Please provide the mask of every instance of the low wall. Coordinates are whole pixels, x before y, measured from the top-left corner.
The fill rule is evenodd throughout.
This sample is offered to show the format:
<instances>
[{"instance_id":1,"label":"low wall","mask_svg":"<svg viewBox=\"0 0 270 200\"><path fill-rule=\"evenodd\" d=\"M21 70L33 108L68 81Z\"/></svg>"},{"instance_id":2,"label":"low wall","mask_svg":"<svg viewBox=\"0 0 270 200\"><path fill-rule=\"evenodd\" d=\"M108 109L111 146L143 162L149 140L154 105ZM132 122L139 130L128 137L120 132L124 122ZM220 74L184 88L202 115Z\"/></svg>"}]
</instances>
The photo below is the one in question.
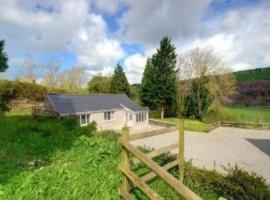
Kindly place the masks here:
<instances>
[{"instance_id":1,"label":"low wall","mask_svg":"<svg viewBox=\"0 0 270 200\"><path fill-rule=\"evenodd\" d=\"M177 126L175 125L174 124L162 121L153 119L149 119L149 124L154 125L166 127L168 127Z\"/></svg>"}]
</instances>

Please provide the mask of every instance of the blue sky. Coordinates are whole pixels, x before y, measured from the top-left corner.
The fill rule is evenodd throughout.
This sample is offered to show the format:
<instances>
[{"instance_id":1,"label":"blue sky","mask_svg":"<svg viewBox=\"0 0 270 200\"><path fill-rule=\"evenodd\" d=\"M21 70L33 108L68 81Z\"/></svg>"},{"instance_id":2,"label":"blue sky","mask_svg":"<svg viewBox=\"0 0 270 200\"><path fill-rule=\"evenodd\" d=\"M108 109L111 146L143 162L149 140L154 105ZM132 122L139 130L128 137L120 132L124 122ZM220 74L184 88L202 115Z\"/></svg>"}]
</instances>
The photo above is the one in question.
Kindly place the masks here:
<instances>
[{"instance_id":1,"label":"blue sky","mask_svg":"<svg viewBox=\"0 0 270 200\"><path fill-rule=\"evenodd\" d=\"M161 38L166 35L170 37L175 45L179 55L197 47L210 48L222 58L224 63L234 70L239 70L259 67L270 66L270 3L266 0L202 0L198 1L180 0L167 1L163 0L138 0L134 1L130 0L76 0L59 1L47 0L43 1L37 0L12 0L8 1L0 0L0 39L4 39L6 43L6 50L8 54L10 67L4 75L10 78L16 78L20 76L19 71L26 58L31 57L46 66L46 62L55 61L61 63L61 70L82 66L86 68L89 78L96 74L110 75L116 63L122 63L130 83L139 83L142 75L147 57L151 56L155 52Z\"/></svg>"}]
</instances>

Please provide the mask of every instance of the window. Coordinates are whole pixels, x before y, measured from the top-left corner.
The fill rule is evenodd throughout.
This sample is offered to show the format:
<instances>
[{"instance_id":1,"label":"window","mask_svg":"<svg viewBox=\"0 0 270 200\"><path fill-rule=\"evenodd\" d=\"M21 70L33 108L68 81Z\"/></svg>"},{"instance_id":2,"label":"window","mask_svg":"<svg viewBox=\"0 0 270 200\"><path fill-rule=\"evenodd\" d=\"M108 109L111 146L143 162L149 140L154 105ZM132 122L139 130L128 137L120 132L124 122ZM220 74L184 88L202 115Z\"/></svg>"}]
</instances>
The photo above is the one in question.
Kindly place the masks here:
<instances>
[{"instance_id":1,"label":"window","mask_svg":"<svg viewBox=\"0 0 270 200\"><path fill-rule=\"evenodd\" d=\"M81 122L80 120L81 124L84 124L82 125L90 123L90 114L82 114L80 118Z\"/></svg>"},{"instance_id":2,"label":"window","mask_svg":"<svg viewBox=\"0 0 270 200\"><path fill-rule=\"evenodd\" d=\"M136 116L136 122L142 122L146 121L146 116L147 118L146 113L147 112L140 112L142 113L137 113Z\"/></svg>"},{"instance_id":3,"label":"window","mask_svg":"<svg viewBox=\"0 0 270 200\"><path fill-rule=\"evenodd\" d=\"M107 120L113 120L114 118L114 111L109 111L111 112L104 112L104 119Z\"/></svg>"},{"instance_id":4,"label":"window","mask_svg":"<svg viewBox=\"0 0 270 200\"><path fill-rule=\"evenodd\" d=\"M132 121L133 119L133 117L132 113L129 113L129 121Z\"/></svg>"},{"instance_id":5,"label":"window","mask_svg":"<svg viewBox=\"0 0 270 200\"><path fill-rule=\"evenodd\" d=\"M86 115L81 115L81 124L86 124Z\"/></svg>"}]
</instances>

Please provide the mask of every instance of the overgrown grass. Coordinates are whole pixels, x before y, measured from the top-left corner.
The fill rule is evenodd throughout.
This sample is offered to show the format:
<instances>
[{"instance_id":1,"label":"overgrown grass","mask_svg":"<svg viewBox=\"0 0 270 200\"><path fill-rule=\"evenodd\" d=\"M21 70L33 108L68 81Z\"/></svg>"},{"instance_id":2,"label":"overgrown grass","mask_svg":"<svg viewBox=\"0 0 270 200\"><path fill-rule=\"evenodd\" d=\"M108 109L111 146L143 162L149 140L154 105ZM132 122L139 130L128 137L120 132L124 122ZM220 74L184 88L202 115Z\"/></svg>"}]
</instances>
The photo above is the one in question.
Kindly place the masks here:
<instances>
[{"instance_id":1,"label":"overgrown grass","mask_svg":"<svg viewBox=\"0 0 270 200\"><path fill-rule=\"evenodd\" d=\"M192 119L185 119L185 129L190 131L203 132L207 132L208 130L208 125L205 123L198 120ZM179 119L177 118L165 118L163 121L176 125L180 124L179 123ZM156 121L161 120L159 119L155 119Z\"/></svg>"},{"instance_id":2,"label":"overgrown grass","mask_svg":"<svg viewBox=\"0 0 270 200\"><path fill-rule=\"evenodd\" d=\"M11 116L7 117L1 116L0 119L0 188L0 199L86 199L119 199L118 194L118 189L121 183L121 175L118 170L117 166L121 159L121 149L117 142L117 136L111 132L107 132L101 135L93 135L94 130L93 127L79 128L75 122L68 120L59 120L47 118L32 119L28 117L16 116Z\"/></svg>"},{"instance_id":3,"label":"overgrown grass","mask_svg":"<svg viewBox=\"0 0 270 200\"><path fill-rule=\"evenodd\" d=\"M270 108L249 107L248 107L221 107L217 112L213 113L214 112L207 114L209 115L206 117L212 121L219 119L217 120L223 120L239 122L263 122L270 123Z\"/></svg>"}]
</instances>

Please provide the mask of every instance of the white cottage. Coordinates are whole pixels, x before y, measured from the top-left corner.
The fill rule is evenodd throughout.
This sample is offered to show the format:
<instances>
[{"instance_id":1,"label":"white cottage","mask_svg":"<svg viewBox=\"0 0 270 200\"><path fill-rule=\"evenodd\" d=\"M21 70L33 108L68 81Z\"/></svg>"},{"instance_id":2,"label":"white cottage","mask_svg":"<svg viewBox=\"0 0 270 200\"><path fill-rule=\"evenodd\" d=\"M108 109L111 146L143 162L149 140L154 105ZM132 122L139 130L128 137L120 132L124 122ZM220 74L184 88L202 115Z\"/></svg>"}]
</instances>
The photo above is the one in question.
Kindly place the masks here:
<instances>
[{"instance_id":1,"label":"white cottage","mask_svg":"<svg viewBox=\"0 0 270 200\"><path fill-rule=\"evenodd\" d=\"M77 95L55 94L48 94L45 101L44 106L45 110L56 113L61 116L76 115L78 116L81 126L87 125L89 122L96 121L98 129L120 129L125 125L136 128L136 127L148 125L148 109L139 105L133 101L125 95L121 94L106 94L84 95Z\"/></svg>"}]
</instances>

